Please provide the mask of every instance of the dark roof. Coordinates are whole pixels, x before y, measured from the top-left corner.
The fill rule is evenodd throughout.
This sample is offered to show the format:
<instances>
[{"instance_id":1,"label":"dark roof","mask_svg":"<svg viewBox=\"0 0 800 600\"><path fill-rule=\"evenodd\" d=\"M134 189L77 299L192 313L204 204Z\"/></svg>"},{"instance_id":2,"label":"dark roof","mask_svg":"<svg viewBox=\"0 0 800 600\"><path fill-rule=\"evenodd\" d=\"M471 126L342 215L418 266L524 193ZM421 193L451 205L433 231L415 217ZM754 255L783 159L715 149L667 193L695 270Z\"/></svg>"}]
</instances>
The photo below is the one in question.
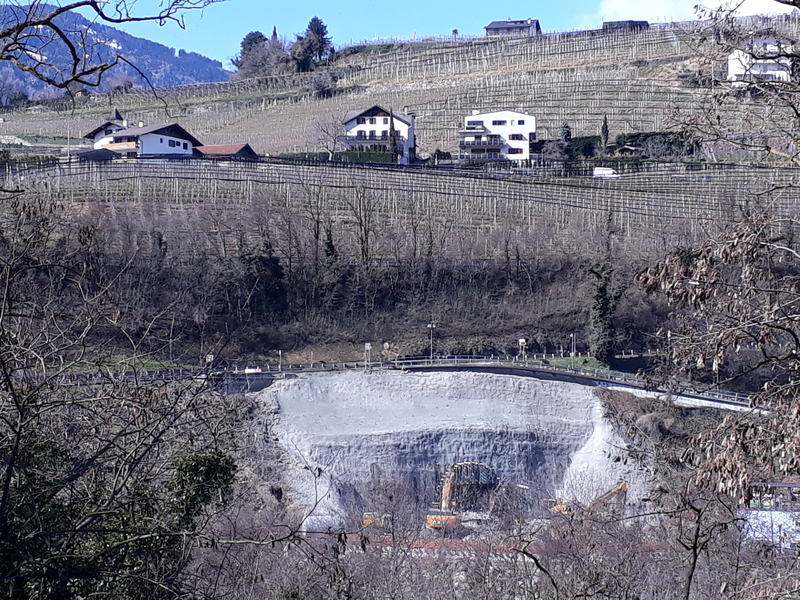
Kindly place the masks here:
<instances>
[{"instance_id":1,"label":"dark roof","mask_svg":"<svg viewBox=\"0 0 800 600\"><path fill-rule=\"evenodd\" d=\"M161 134L189 141L195 146L202 146L202 143L189 133L182 127L176 123L170 124L162 124L139 127L132 127L120 130L112 134L114 138L129 137L133 136L138 137L148 134Z\"/></svg>"},{"instance_id":2,"label":"dark roof","mask_svg":"<svg viewBox=\"0 0 800 600\"><path fill-rule=\"evenodd\" d=\"M504 21L494 21L483 28L488 31L491 30L518 29L527 29L533 27L536 32L541 32L540 25L538 19L534 19L512 20L511 19Z\"/></svg>"},{"instance_id":3,"label":"dark roof","mask_svg":"<svg viewBox=\"0 0 800 600\"><path fill-rule=\"evenodd\" d=\"M114 125L120 128L124 128L123 122L120 118L120 120L110 120L97 127L82 137L94 140L95 135L101 131L105 129L110 125Z\"/></svg>"},{"instance_id":4,"label":"dark roof","mask_svg":"<svg viewBox=\"0 0 800 600\"><path fill-rule=\"evenodd\" d=\"M100 161L110 160L116 158L120 158L121 154L105 148L98 149L93 149L75 153L79 160Z\"/></svg>"},{"instance_id":5,"label":"dark roof","mask_svg":"<svg viewBox=\"0 0 800 600\"><path fill-rule=\"evenodd\" d=\"M615 30L644 30L649 29L649 21L622 20L624 21L613 21L603 22L602 28L604 31Z\"/></svg>"},{"instance_id":6,"label":"dark roof","mask_svg":"<svg viewBox=\"0 0 800 600\"><path fill-rule=\"evenodd\" d=\"M120 113L118 109L115 108L113 113L110 119L101 125L85 135L84 138L93 139L96 134L103 130L110 125L115 125L121 128L125 127L123 118Z\"/></svg>"},{"instance_id":7,"label":"dark roof","mask_svg":"<svg viewBox=\"0 0 800 600\"><path fill-rule=\"evenodd\" d=\"M361 116L369 117L370 116L390 116L390 111L387 110L378 105L375 105L365 110L351 110L346 113L342 123L345 124ZM396 119L410 126L412 125L412 118L404 112L391 111L391 115Z\"/></svg>"},{"instance_id":8,"label":"dark roof","mask_svg":"<svg viewBox=\"0 0 800 600\"><path fill-rule=\"evenodd\" d=\"M248 143L240 143L238 144L212 145L199 146L194 149L206 156L258 156Z\"/></svg>"}]
</instances>

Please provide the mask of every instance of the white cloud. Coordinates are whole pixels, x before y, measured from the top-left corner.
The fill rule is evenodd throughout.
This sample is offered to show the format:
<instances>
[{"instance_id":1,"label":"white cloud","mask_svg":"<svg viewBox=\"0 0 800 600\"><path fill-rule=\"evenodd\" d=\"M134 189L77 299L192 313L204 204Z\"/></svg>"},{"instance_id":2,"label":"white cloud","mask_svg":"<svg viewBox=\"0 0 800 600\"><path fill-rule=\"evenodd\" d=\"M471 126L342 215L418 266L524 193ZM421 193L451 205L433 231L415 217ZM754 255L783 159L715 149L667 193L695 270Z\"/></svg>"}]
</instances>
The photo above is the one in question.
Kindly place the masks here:
<instances>
[{"instance_id":1,"label":"white cloud","mask_svg":"<svg viewBox=\"0 0 800 600\"><path fill-rule=\"evenodd\" d=\"M791 12L794 8L779 3L772 0L745 0L745 1L737 12L737 14L744 15L764 14L785 13Z\"/></svg>"},{"instance_id":2,"label":"white cloud","mask_svg":"<svg viewBox=\"0 0 800 600\"><path fill-rule=\"evenodd\" d=\"M662 22L687 20L695 18L694 6L697 4L696 0L652 0L645 2L638 0L602 0L599 9L599 17L603 20L647 20L653 22Z\"/></svg>"}]
</instances>

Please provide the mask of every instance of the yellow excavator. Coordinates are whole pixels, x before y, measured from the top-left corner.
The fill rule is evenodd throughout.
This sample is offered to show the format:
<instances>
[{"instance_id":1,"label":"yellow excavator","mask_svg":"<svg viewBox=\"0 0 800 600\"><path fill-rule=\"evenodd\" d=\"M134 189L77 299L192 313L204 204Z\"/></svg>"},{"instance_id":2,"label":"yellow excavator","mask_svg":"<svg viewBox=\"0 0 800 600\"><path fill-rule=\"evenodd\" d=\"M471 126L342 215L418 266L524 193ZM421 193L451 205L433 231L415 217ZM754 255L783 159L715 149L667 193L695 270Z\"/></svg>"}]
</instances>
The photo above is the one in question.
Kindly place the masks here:
<instances>
[{"instance_id":1,"label":"yellow excavator","mask_svg":"<svg viewBox=\"0 0 800 600\"><path fill-rule=\"evenodd\" d=\"M627 482L623 481L621 484L594 499L588 506L587 509L592 512L597 512L607 510L622 512L626 501L628 488ZM547 498L546 501L553 503L549 511L566 515L570 514L573 510L560 498Z\"/></svg>"}]
</instances>

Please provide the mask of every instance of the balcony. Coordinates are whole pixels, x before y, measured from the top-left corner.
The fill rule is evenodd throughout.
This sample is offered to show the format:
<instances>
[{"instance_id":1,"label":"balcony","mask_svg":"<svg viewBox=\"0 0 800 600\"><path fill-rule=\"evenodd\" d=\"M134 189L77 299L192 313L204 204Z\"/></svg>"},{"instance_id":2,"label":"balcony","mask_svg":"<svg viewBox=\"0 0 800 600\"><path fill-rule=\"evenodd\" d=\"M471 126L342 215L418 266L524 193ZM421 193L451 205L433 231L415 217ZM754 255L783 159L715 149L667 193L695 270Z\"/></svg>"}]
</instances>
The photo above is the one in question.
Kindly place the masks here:
<instances>
[{"instance_id":1,"label":"balcony","mask_svg":"<svg viewBox=\"0 0 800 600\"><path fill-rule=\"evenodd\" d=\"M343 143L360 142L381 142L379 141L388 142L392 137L388 135L377 135L373 136L361 135L341 135L336 137L338 141ZM406 138L396 132L395 139L401 143L405 143Z\"/></svg>"},{"instance_id":2,"label":"balcony","mask_svg":"<svg viewBox=\"0 0 800 600\"><path fill-rule=\"evenodd\" d=\"M498 148L501 148L506 142L501 138L492 138L494 139L481 140L477 141L473 140L459 140L459 146L463 148L466 147Z\"/></svg>"},{"instance_id":3,"label":"balcony","mask_svg":"<svg viewBox=\"0 0 800 600\"><path fill-rule=\"evenodd\" d=\"M116 143L112 143L106 144L103 148L117 152L121 151L125 151L138 150L138 142L118 142Z\"/></svg>"},{"instance_id":4,"label":"balcony","mask_svg":"<svg viewBox=\"0 0 800 600\"><path fill-rule=\"evenodd\" d=\"M493 152L487 152L483 153L472 154L464 153L460 153L457 158L461 161L482 161L515 160L510 156Z\"/></svg>"},{"instance_id":5,"label":"balcony","mask_svg":"<svg viewBox=\"0 0 800 600\"><path fill-rule=\"evenodd\" d=\"M484 125L468 125L459 131L460 134L481 134L486 132L486 129Z\"/></svg>"}]
</instances>

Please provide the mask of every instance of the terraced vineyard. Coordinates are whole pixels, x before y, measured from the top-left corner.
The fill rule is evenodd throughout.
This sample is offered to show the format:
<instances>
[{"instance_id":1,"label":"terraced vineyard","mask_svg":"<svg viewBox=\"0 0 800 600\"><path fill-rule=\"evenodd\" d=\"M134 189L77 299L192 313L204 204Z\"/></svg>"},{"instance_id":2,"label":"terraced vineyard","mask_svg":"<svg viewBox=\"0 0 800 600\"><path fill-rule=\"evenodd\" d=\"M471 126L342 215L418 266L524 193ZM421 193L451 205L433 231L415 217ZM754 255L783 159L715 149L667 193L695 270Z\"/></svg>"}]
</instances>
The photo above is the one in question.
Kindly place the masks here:
<instances>
[{"instance_id":1,"label":"terraced vineyard","mask_svg":"<svg viewBox=\"0 0 800 600\"><path fill-rule=\"evenodd\" d=\"M26 186L31 194L67 202L79 212L98 210L114 217L124 214L138 223L141 231L178 229L202 231L224 247L232 248L244 238L256 239L266 229L285 219L308 219L311 213L324 216L336 225L340 237L354 245L353 232L366 216L400 238L420 235L420 224L431 224L430 235L437 238L443 255L494 258L500 256L510 241L526 256L571 250L592 251L611 223L627 253L649 255L687 244L748 212L768 207L781 216L797 216L799 196L795 169L740 167L687 171L681 165L658 171L626 174L621 180L605 181L588 177L540 178L502 174L481 174L339 165L300 165L274 161L258 163L144 161L103 165L65 164L17 173L12 184ZM376 257L392 258L392 245L376 245Z\"/></svg>"},{"instance_id":2,"label":"terraced vineyard","mask_svg":"<svg viewBox=\"0 0 800 600\"><path fill-rule=\"evenodd\" d=\"M332 97L319 97L310 91L309 73L229 83L160 90L170 113L149 92L100 97L76 113L11 114L0 126L0 135L39 135L72 137L89 130L109 114L114 106L120 107L132 121L156 122L174 118L208 144L247 141L260 153L317 150L316 123L340 119L346 110L375 104L416 113L419 152L456 149L458 123L474 110L518 109L537 116L539 138L554 138L562 122L569 122L575 135L597 135L603 116L608 116L611 134L666 130L706 109L712 89L686 86L678 75L695 72L703 66L696 44L699 25L695 22L659 26L643 32L580 32L521 39L475 39L463 41L405 43L384 47L364 47L343 56L331 70L338 79ZM738 132L747 129L749 115L759 112L758 99L742 98L715 108L722 121ZM781 20L770 24L797 36L798 20ZM722 63L717 64L717 78L722 71Z\"/></svg>"}]
</instances>

